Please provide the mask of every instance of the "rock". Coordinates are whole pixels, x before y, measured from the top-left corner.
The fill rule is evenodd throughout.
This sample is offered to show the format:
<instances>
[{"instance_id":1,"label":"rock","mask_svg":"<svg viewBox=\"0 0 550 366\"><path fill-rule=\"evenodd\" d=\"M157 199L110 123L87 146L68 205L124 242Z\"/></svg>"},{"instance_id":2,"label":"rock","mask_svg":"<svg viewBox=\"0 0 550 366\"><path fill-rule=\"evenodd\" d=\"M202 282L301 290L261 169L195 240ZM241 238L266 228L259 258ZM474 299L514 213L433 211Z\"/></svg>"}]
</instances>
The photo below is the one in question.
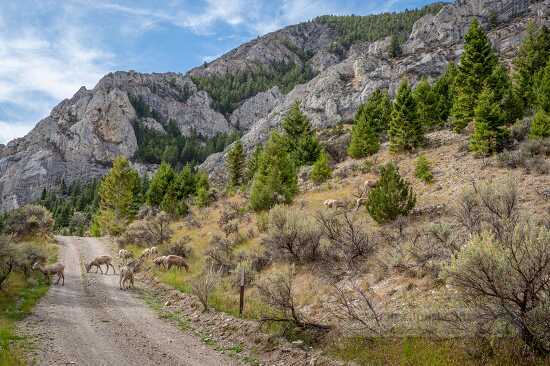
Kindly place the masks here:
<instances>
[{"instance_id":1,"label":"rock","mask_svg":"<svg viewBox=\"0 0 550 366\"><path fill-rule=\"evenodd\" d=\"M278 87L274 87L266 92L259 93L246 101L232 113L230 119L231 125L240 130L244 131L248 131L254 123L260 119L266 117L271 111L281 100L283 96Z\"/></svg>"}]
</instances>

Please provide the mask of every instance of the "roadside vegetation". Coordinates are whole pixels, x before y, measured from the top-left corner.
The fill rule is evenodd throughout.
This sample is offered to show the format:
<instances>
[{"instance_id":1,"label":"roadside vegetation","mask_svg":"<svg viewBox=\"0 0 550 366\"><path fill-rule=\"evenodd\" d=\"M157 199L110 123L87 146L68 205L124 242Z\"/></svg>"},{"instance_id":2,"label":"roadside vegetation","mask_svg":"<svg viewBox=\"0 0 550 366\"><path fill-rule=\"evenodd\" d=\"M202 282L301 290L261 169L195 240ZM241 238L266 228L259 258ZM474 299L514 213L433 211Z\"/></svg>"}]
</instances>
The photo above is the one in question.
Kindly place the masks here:
<instances>
[{"instance_id":1,"label":"roadside vegetation","mask_svg":"<svg viewBox=\"0 0 550 366\"><path fill-rule=\"evenodd\" d=\"M27 346L25 339L18 335L16 331L16 322L21 320L30 313L33 307L47 291L49 286L42 273L33 270L32 266L35 262L52 263L57 260L57 247L53 242L51 235L53 228L53 222L52 215L44 207L31 205L20 208L6 215L4 219L4 224L0 233L0 365L27 365L23 352Z\"/></svg>"}]
</instances>

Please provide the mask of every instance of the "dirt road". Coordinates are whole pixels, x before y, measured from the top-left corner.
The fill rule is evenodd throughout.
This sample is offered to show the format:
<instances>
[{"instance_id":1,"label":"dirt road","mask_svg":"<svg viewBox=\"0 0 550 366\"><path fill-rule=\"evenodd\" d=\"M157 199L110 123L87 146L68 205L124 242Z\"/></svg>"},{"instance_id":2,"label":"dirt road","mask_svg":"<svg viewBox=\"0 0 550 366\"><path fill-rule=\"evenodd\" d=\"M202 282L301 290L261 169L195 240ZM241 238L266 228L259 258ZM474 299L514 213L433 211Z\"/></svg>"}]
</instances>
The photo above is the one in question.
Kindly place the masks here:
<instances>
[{"instance_id":1,"label":"dirt road","mask_svg":"<svg viewBox=\"0 0 550 366\"><path fill-rule=\"evenodd\" d=\"M38 353L36 363L40 365L139 365L190 365L194 366L221 365L234 365L238 362L213 350L205 345L196 337L181 331L174 326L162 320L145 304L130 291L120 291L118 285L118 275L104 275L92 273L82 275L80 262L81 258L87 259L109 253L108 249L102 241L95 238L57 237L61 247L60 259L65 265L65 286L52 286L49 291L23 325L24 332L37 338Z\"/></svg>"}]
</instances>

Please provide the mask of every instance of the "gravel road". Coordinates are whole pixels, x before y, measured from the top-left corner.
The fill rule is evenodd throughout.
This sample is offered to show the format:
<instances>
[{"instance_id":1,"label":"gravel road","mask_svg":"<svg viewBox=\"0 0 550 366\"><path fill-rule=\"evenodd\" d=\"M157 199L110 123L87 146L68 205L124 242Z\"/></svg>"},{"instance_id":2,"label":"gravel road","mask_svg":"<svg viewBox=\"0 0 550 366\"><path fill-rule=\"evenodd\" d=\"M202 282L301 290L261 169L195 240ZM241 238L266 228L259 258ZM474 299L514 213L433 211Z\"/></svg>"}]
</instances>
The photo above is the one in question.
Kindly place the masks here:
<instances>
[{"instance_id":1,"label":"gravel road","mask_svg":"<svg viewBox=\"0 0 550 366\"><path fill-rule=\"evenodd\" d=\"M87 260L96 256L110 254L107 246L100 240L93 238L67 237L57 237L60 244L60 261L65 264L65 286L53 286L22 325L23 332L31 337L35 337L37 345L36 365L114 365L118 366L131 365L190 365L194 366L221 365L236 365L238 362L213 350L204 344L194 335L182 331L160 318L131 291L120 291L118 285L118 275L104 275L92 273L82 274L80 262L81 258Z\"/></svg>"}]
</instances>

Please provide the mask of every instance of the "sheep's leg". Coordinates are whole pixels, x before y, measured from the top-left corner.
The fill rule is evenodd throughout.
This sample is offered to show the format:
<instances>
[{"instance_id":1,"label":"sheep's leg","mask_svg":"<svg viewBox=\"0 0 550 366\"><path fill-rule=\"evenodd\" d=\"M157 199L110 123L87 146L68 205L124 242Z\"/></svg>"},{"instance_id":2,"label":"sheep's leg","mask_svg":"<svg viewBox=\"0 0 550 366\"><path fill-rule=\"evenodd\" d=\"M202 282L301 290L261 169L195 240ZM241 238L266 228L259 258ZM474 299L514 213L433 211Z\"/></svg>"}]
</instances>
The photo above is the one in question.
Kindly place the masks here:
<instances>
[{"instance_id":1,"label":"sheep's leg","mask_svg":"<svg viewBox=\"0 0 550 366\"><path fill-rule=\"evenodd\" d=\"M115 268L113 264L110 264L111 268L112 267L114 275L115 273L116 275L116 271Z\"/></svg>"},{"instance_id":2,"label":"sheep's leg","mask_svg":"<svg viewBox=\"0 0 550 366\"><path fill-rule=\"evenodd\" d=\"M104 274L100 264L96 267L98 267L100 272L101 272L102 276Z\"/></svg>"},{"instance_id":3,"label":"sheep's leg","mask_svg":"<svg viewBox=\"0 0 550 366\"><path fill-rule=\"evenodd\" d=\"M62 286L64 286L64 272L61 273L62 279Z\"/></svg>"},{"instance_id":4,"label":"sheep's leg","mask_svg":"<svg viewBox=\"0 0 550 366\"><path fill-rule=\"evenodd\" d=\"M57 282L56 280L55 285L58 285L61 278L60 274L58 272L57 276L58 274Z\"/></svg>"}]
</instances>

